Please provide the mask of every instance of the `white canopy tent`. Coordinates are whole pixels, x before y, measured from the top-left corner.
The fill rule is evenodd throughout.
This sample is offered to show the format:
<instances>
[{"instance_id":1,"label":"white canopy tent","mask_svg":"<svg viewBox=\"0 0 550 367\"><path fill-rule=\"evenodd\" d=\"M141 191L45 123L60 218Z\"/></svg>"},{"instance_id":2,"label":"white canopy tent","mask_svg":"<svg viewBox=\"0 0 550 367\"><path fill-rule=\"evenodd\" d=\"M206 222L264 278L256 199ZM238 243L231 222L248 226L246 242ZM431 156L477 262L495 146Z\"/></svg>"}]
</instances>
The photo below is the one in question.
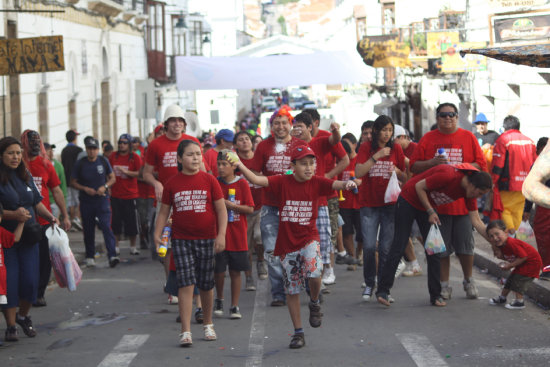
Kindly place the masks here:
<instances>
[{"instance_id":1,"label":"white canopy tent","mask_svg":"<svg viewBox=\"0 0 550 367\"><path fill-rule=\"evenodd\" d=\"M361 58L356 52L350 53L343 51L336 52L317 52L299 55L275 55L263 57L193 57L179 56L175 58L177 89L182 90L246 89L252 89L282 87L293 85L335 84L370 83L375 80L375 69L364 64Z\"/></svg>"}]
</instances>

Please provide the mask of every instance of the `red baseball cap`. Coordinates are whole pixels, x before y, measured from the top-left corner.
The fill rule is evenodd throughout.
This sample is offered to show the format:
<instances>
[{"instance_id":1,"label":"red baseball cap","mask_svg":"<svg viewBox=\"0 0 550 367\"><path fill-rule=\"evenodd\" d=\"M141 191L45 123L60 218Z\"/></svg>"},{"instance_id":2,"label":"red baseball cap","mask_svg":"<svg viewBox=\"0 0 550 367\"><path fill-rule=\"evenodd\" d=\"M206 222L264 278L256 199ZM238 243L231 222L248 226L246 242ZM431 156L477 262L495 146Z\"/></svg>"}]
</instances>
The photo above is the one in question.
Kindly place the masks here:
<instances>
[{"instance_id":1,"label":"red baseball cap","mask_svg":"<svg viewBox=\"0 0 550 367\"><path fill-rule=\"evenodd\" d=\"M310 156L316 157L314 152L309 146L305 145L301 145L294 148L291 154L291 161L295 161L301 159L305 157Z\"/></svg>"},{"instance_id":2,"label":"red baseball cap","mask_svg":"<svg viewBox=\"0 0 550 367\"><path fill-rule=\"evenodd\" d=\"M159 133L164 127L164 126L165 125L161 124L157 126L156 126L154 130L154 133L155 135Z\"/></svg>"}]
</instances>

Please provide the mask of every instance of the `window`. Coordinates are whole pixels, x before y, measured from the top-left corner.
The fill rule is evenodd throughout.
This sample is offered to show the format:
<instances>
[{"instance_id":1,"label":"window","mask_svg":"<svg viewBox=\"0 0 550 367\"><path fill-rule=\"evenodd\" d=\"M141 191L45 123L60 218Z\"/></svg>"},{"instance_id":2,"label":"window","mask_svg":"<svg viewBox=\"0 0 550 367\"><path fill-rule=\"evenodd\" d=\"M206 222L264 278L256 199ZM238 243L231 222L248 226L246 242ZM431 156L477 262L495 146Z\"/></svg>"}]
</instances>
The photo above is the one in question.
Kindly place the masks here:
<instances>
[{"instance_id":1,"label":"window","mask_svg":"<svg viewBox=\"0 0 550 367\"><path fill-rule=\"evenodd\" d=\"M194 56L202 56L202 22L200 21L193 21L192 24L193 24L191 34L192 39L191 40L191 55Z\"/></svg>"},{"instance_id":2,"label":"window","mask_svg":"<svg viewBox=\"0 0 550 367\"><path fill-rule=\"evenodd\" d=\"M219 118L219 110L211 110L210 112L211 124L218 124L220 123Z\"/></svg>"},{"instance_id":3,"label":"window","mask_svg":"<svg viewBox=\"0 0 550 367\"><path fill-rule=\"evenodd\" d=\"M148 51L156 51L165 52L164 20L164 3L153 1L149 1L147 4L147 12L149 16L147 27L147 47Z\"/></svg>"}]
</instances>

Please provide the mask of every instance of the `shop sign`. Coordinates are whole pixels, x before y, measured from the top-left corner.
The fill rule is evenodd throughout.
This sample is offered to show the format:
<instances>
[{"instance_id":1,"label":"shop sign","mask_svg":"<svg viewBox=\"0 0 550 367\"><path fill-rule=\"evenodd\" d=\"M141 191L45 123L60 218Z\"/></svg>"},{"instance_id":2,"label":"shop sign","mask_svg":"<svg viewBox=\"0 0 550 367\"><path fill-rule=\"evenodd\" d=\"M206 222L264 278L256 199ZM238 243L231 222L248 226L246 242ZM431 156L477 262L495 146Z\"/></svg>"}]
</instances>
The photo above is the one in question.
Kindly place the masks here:
<instances>
[{"instance_id":1,"label":"shop sign","mask_svg":"<svg viewBox=\"0 0 550 367\"><path fill-rule=\"evenodd\" d=\"M368 65L376 68L381 67L410 67L411 65L409 60L410 48L405 43L399 42L396 35L387 35L385 36L375 36L367 37L357 43L357 49L363 58L363 61Z\"/></svg>"},{"instance_id":2,"label":"shop sign","mask_svg":"<svg viewBox=\"0 0 550 367\"><path fill-rule=\"evenodd\" d=\"M493 22L494 42L498 44L516 41L533 41L542 40L547 41L550 36L550 13L524 13L505 16L496 16L492 18Z\"/></svg>"},{"instance_id":3,"label":"shop sign","mask_svg":"<svg viewBox=\"0 0 550 367\"><path fill-rule=\"evenodd\" d=\"M63 36L49 36L47 37L42 37L15 39L6 39L0 40L0 75L14 75L28 73L39 73L65 70L64 64L63 45Z\"/></svg>"},{"instance_id":4,"label":"shop sign","mask_svg":"<svg viewBox=\"0 0 550 367\"><path fill-rule=\"evenodd\" d=\"M485 71L487 68L486 57L477 55L467 54L463 57L461 57L459 51L467 49L474 49L487 47L485 42L463 42L461 43L443 43L441 46L441 72L446 73L458 73L476 71Z\"/></svg>"}]
</instances>

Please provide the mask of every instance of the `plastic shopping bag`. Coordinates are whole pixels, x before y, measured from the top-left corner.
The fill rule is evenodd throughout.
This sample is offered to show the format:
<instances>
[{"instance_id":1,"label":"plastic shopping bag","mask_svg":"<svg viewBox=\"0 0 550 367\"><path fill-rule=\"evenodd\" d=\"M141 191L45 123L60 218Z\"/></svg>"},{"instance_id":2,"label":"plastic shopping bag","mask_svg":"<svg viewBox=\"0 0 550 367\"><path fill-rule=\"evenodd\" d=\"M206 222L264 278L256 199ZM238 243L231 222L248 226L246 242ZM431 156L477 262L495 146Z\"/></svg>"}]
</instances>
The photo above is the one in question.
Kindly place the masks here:
<instances>
[{"instance_id":1,"label":"plastic shopping bag","mask_svg":"<svg viewBox=\"0 0 550 367\"><path fill-rule=\"evenodd\" d=\"M526 241L534 237L534 232L531 226L528 221L522 221L516 233L516 238L522 240L522 241Z\"/></svg>"},{"instance_id":2,"label":"plastic shopping bag","mask_svg":"<svg viewBox=\"0 0 550 367\"><path fill-rule=\"evenodd\" d=\"M69 240L66 232L57 226L50 226L46 231L46 235L49 243L50 257L56 280L59 286L63 288L67 287L69 291L75 291L77 285L80 281L82 277L82 272L69 246Z\"/></svg>"},{"instance_id":3,"label":"plastic shopping bag","mask_svg":"<svg viewBox=\"0 0 550 367\"><path fill-rule=\"evenodd\" d=\"M441 253L446 251L446 249L443 238L439 229L438 225L433 224L430 229L425 244L425 249L427 254L430 255Z\"/></svg>"},{"instance_id":4,"label":"plastic shopping bag","mask_svg":"<svg viewBox=\"0 0 550 367\"><path fill-rule=\"evenodd\" d=\"M398 198L401 191L401 188L400 188L398 179L395 171L393 171L386 190L384 198L384 202L387 203L391 203L397 201Z\"/></svg>"}]
</instances>

